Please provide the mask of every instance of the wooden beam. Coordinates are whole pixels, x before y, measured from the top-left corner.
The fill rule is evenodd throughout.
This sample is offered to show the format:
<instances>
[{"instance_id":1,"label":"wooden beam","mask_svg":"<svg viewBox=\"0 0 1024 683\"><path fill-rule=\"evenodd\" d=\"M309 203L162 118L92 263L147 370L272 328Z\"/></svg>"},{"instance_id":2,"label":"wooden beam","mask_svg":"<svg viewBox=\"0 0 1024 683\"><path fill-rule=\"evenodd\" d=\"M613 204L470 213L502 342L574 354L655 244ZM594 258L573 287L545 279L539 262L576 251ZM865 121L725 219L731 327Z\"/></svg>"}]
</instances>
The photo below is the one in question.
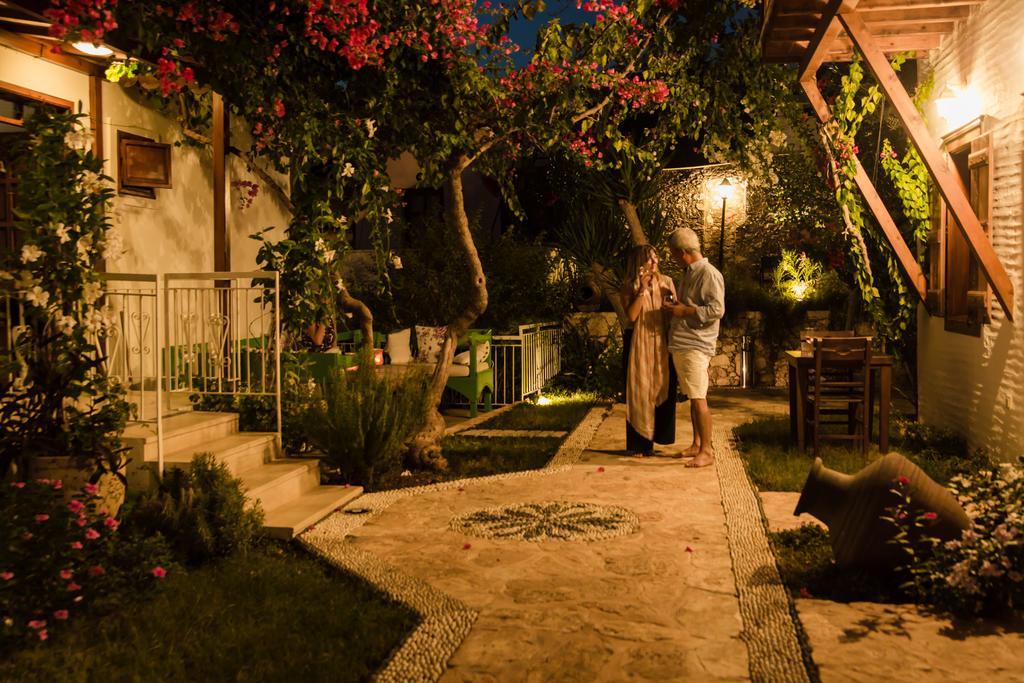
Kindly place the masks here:
<instances>
[{"instance_id":1,"label":"wooden beam","mask_svg":"<svg viewBox=\"0 0 1024 683\"><path fill-rule=\"evenodd\" d=\"M869 6L862 10L868 12L895 10L908 11L906 10L940 9L954 7L966 7L982 4L986 0L872 0Z\"/></svg>"},{"instance_id":2,"label":"wooden beam","mask_svg":"<svg viewBox=\"0 0 1024 683\"><path fill-rule=\"evenodd\" d=\"M88 75L102 74L104 70L101 66L88 61L68 54L52 52L51 47L11 32L0 30L0 44L10 48L30 55Z\"/></svg>"},{"instance_id":3,"label":"wooden beam","mask_svg":"<svg viewBox=\"0 0 1024 683\"><path fill-rule=\"evenodd\" d=\"M90 120L93 141L93 155L99 159L104 159L104 146L102 120L103 113L102 90L102 85L105 79L97 75L90 75L89 80Z\"/></svg>"},{"instance_id":4,"label":"wooden beam","mask_svg":"<svg viewBox=\"0 0 1024 683\"><path fill-rule=\"evenodd\" d=\"M941 42L942 35L938 33L922 33L924 34L872 36L873 42L881 52L886 53L909 51L924 51L938 48ZM846 36L842 36L833 40L832 51L839 52L851 52L856 44Z\"/></svg>"},{"instance_id":5,"label":"wooden beam","mask_svg":"<svg viewBox=\"0 0 1024 683\"><path fill-rule=\"evenodd\" d=\"M832 44L841 30L841 26L835 19L838 12L846 0L829 0L820 18L815 26L814 35L808 44L806 54L801 62L797 78L801 81L807 78L815 78L818 69L828 53ZM852 0L852 5L856 5L857 0Z\"/></svg>"},{"instance_id":6,"label":"wooden beam","mask_svg":"<svg viewBox=\"0 0 1024 683\"><path fill-rule=\"evenodd\" d=\"M925 22L923 23L954 21L968 18L972 7L965 5L955 5L946 7L911 9L879 9L869 6L862 6L858 8L862 13L865 20L869 25L875 22L898 21Z\"/></svg>"},{"instance_id":7,"label":"wooden beam","mask_svg":"<svg viewBox=\"0 0 1024 683\"><path fill-rule=\"evenodd\" d=\"M868 206L876 218L890 245L893 249L902 268L922 302L926 302L927 292L927 280L920 265L911 251L858 157L854 155L856 167L855 181ZM813 76L800 82L821 124L827 123L832 117L831 112L817 85L816 80Z\"/></svg>"},{"instance_id":8,"label":"wooden beam","mask_svg":"<svg viewBox=\"0 0 1024 683\"><path fill-rule=\"evenodd\" d=\"M839 20L859 51L900 118L954 217L1001 304L1008 319L1012 322L1014 315L1014 288L1009 276L987 237L964 191L946 164L938 145L933 141L923 120L873 36L869 32L861 15L857 11L840 12Z\"/></svg>"},{"instance_id":9,"label":"wooden beam","mask_svg":"<svg viewBox=\"0 0 1024 683\"><path fill-rule=\"evenodd\" d=\"M230 271L230 245L227 230L227 199L226 176L227 136L226 113L222 96L214 91L212 95L213 181L214 255L214 270L218 272Z\"/></svg>"}]
</instances>

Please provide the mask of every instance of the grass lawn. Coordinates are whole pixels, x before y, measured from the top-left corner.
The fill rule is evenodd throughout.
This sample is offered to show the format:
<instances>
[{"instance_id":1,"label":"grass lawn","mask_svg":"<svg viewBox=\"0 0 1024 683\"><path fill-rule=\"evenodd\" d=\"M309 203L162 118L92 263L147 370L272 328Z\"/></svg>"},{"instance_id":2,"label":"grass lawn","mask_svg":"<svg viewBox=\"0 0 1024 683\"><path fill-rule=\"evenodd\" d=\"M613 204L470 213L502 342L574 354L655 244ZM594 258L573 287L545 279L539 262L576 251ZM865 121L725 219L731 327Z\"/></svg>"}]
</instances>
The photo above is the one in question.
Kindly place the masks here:
<instances>
[{"instance_id":1,"label":"grass lawn","mask_svg":"<svg viewBox=\"0 0 1024 683\"><path fill-rule=\"evenodd\" d=\"M762 491L800 491L813 462L810 446L806 455L800 456L789 440L789 418L784 416L759 418L735 428L738 450L755 485ZM897 452L912 460L937 482L945 484L956 474L977 470L986 457L984 453L970 453L962 441L936 430L925 430L916 425L894 425L890 438L891 452ZM822 447L821 456L826 467L846 473L854 473L880 456L876 445L872 444L866 459L859 453L840 445Z\"/></svg>"},{"instance_id":2,"label":"grass lawn","mask_svg":"<svg viewBox=\"0 0 1024 683\"><path fill-rule=\"evenodd\" d=\"M571 431L586 415L597 402L595 395L587 393L572 393L574 394L550 395L543 396L549 403L542 405L527 402L516 405L509 410L479 425L479 429L539 430L554 431Z\"/></svg>"},{"instance_id":3,"label":"grass lawn","mask_svg":"<svg viewBox=\"0 0 1024 683\"><path fill-rule=\"evenodd\" d=\"M783 582L794 597L810 597L841 602L865 601L876 602L901 602L907 599L898 588L899 579L855 570L840 571L833 561L828 531L815 525L804 525L797 529L770 533L769 537L775 553Z\"/></svg>"},{"instance_id":4,"label":"grass lawn","mask_svg":"<svg viewBox=\"0 0 1024 683\"><path fill-rule=\"evenodd\" d=\"M362 681L370 679L415 625L418 618L406 608L386 600L359 579L343 574L299 550L279 544L269 544L246 555L237 555L193 571L170 573L162 586L108 615L88 615L50 641L16 653L0 662L0 680L37 681Z\"/></svg>"}]
</instances>

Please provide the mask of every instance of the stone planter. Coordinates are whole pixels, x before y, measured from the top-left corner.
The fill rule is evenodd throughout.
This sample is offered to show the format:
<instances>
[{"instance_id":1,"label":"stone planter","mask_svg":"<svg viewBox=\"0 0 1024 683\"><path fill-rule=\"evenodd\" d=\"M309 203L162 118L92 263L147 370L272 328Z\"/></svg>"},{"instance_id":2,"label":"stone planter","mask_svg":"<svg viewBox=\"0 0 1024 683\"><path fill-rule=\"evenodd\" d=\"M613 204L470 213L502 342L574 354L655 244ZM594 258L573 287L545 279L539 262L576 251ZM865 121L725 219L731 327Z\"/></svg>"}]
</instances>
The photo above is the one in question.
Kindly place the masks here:
<instances>
[{"instance_id":1,"label":"stone planter","mask_svg":"<svg viewBox=\"0 0 1024 683\"><path fill-rule=\"evenodd\" d=\"M81 493L84 486L89 483L96 485L98 490L96 496L88 500L90 512L94 515L106 510L106 515L116 516L125 500L126 489L122 476L126 464L123 460L117 472L104 469L90 470L76 467L70 458L63 456L39 457L34 460L32 466L35 479L61 480L64 497L69 500L75 495Z\"/></svg>"},{"instance_id":2,"label":"stone planter","mask_svg":"<svg viewBox=\"0 0 1024 683\"><path fill-rule=\"evenodd\" d=\"M867 466L852 476L825 468L821 459L816 457L793 515L808 513L825 523L829 528L834 559L840 567L861 567L891 571L906 560L899 547L890 542L897 532L894 524L882 518L901 500L893 490L897 478L904 477L909 481L905 486L911 501L911 515L932 511L938 516L928 533L946 540L956 539L970 524L969 518L951 492L928 477L921 469L901 455L889 454Z\"/></svg>"}]
</instances>

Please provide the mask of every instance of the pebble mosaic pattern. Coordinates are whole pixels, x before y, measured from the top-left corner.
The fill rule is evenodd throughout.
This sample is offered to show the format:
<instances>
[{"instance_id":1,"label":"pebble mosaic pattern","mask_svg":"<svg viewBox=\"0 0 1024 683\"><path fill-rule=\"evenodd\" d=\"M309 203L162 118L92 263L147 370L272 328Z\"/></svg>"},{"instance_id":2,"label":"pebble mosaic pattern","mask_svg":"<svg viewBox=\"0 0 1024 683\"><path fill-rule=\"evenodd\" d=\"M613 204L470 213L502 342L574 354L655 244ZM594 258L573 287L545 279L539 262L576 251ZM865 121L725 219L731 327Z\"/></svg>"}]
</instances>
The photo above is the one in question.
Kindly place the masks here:
<instances>
[{"instance_id":1,"label":"pebble mosaic pattern","mask_svg":"<svg viewBox=\"0 0 1024 683\"><path fill-rule=\"evenodd\" d=\"M582 502L550 501L551 502L513 504L479 510L453 519L450 524L450 529L455 532L471 536L490 539L540 541L549 540L572 541L596 541L625 535L635 532L639 526L639 520L636 514L625 508L614 506L601 506Z\"/></svg>"},{"instance_id":2,"label":"pebble mosaic pattern","mask_svg":"<svg viewBox=\"0 0 1024 683\"><path fill-rule=\"evenodd\" d=\"M789 596L781 580L766 532L766 526L758 496L728 435L715 429L716 465L727 525L729 545L743 625L742 636L748 647L751 679L754 683L802 683L810 681L792 612Z\"/></svg>"},{"instance_id":3,"label":"pebble mosaic pattern","mask_svg":"<svg viewBox=\"0 0 1024 683\"><path fill-rule=\"evenodd\" d=\"M600 406L592 409L567 438L545 468L442 483L363 495L302 534L298 540L310 550L334 565L360 577L393 599L408 606L419 614L421 621L375 679L383 683L437 681L445 671L448 661L468 634L478 615L476 611L424 582L409 576L373 555L359 549L345 538L399 499L436 491L459 489L478 484L507 479L540 476L562 471L578 461L610 411L610 407Z\"/></svg>"}]
</instances>

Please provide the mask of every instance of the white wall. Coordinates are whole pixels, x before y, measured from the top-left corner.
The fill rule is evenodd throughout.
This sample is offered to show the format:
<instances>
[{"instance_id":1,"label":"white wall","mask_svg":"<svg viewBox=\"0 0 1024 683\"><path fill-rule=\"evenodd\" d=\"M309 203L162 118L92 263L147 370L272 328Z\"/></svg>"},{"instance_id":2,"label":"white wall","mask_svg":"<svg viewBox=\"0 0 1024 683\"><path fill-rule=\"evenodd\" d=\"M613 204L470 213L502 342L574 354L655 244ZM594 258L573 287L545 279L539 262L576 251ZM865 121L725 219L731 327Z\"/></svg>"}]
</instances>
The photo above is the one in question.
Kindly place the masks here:
<instances>
[{"instance_id":1,"label":"white wall","mask_svg":"<svg viewBox=\"0 0 1024 683\"><path fill-rule=\"evenodd\" d=\"M48 95L65 99L74 103L74 111L78 111L80 104L82 113L90 113L89 92L89 77L81 73L0 45L0 81L37 91Z\"/></svg>"},{"instance_id":2,"label":"white wall","mask_svg":"<svg viewBox=\"0 0 1024 683\"><path fill-rule=\"evenodd\" d=\"M1008 322L997 302L993 301L993 323L984 327L980 338L944 331L944 320L919 312L919 398L922 421L964 433L973 447L988 447L1006 461L1024 453L1024 334L1021 329L1024 316L1024 227L1022 223L1022 189L1024 152L1024 49L1019 20L1022 4L1020 0L991 0L972 11L972 15L930 55L935 74L936 98L948 87L970 84L982 99L982 113L993 118L993 205L991 209L993 244L1016 289L1015 323ZM935 140L949 131L949 124L939 117L933 103L927 116Z\"/></svg>"}]
</instances>

